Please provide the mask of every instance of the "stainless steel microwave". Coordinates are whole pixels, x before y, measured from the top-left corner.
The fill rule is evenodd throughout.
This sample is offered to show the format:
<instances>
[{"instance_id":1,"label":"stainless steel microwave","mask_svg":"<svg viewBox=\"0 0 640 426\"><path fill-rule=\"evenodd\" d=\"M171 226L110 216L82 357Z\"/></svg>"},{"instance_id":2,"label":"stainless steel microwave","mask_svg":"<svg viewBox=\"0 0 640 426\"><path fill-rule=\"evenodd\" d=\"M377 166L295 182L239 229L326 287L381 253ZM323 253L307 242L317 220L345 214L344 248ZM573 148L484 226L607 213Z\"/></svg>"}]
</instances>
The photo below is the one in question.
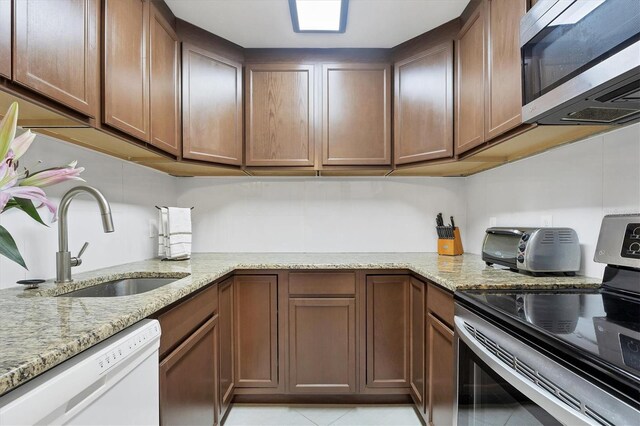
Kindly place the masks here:
<instances>
[{"instance_id":1,"label":"stainless steel microwave","mask_svg":"<svg viewBox=\"0 0 640 426\"><path fill-rule=\"evenodd\" d=\"M544 124L624 124L640 121L640 0L539 0L522 19L520 25L520 39L522 66L523 96L522 118L524 122Z\"/></svg>"}]
</instances>

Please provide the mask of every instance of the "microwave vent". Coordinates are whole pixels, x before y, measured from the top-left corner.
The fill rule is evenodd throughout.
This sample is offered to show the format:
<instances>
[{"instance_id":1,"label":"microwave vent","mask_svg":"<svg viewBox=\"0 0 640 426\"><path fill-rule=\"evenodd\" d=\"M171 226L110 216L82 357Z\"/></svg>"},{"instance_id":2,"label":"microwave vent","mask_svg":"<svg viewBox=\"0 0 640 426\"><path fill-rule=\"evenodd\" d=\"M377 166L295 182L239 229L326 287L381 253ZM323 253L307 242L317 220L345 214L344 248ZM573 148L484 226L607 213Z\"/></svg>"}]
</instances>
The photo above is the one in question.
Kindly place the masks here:
<instances>
[{"instance_id":1,"label":"microwave vent","mask_svg":"<svg viewBox=\"0 0 640 426\"><path fill-rule=\"evenodd\" d=\"M581 122L602 123L604 124L613 123L624 118L631 116L640 112L640 109L620 108L598 107L589 107L579 111L569 113L568 116L561 118L562 121L571 122Z\"/></svg>"}]
</instances>

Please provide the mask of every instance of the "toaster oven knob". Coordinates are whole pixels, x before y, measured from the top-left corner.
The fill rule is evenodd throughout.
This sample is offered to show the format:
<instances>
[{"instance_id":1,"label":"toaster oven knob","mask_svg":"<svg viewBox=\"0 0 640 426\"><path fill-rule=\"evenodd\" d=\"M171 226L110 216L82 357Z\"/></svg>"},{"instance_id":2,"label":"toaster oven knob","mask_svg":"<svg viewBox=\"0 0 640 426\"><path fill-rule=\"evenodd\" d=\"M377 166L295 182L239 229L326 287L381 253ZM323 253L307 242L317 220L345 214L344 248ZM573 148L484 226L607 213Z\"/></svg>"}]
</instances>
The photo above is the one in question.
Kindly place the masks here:
<instances>
[{"instance_id":1,"label":"toaster oven knob","mask_svg":"<svg viewBox=\"0 0 640 426\"><path fill-rule=\"evenodd\" d=\"M524 251L526 247L526 244L523 242L522 241L518 247L520 251Z\"/></svg>"},{"instance_id":2,"label":"toaster oven knob","mask_svg":"<svg viewBox=\"0 0 640 426\"><path fill-rule=\"evenodd\" d=\"M519 255L517 258L517 260L519 263L523 263L524 261L524 257L523 255Z\"/></svg>"},{"instance_id":3,"label":"toaster oven knob","mask_svg":"<svg viewBox=\"0 0 640 426\"><path fill-rule=\"evenodd\" d=\"M523 242L524 240L525 242L529 239L530 235L526 233L524 233L521 238Z\"/></svg>"}]
</instances>

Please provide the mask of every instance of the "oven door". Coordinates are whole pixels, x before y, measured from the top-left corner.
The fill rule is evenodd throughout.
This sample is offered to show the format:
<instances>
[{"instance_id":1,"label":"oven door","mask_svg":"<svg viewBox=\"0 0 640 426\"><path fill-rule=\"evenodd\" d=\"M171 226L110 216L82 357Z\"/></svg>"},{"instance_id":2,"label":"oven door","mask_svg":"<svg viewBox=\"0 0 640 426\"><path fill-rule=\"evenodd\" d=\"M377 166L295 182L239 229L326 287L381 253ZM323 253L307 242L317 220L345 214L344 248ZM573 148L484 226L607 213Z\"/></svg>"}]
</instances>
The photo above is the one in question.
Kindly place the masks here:
<instances>
[{"instance_id":1,"label":"oven door","mask_svg":"<svg viewBox=\"0 0 640 426\"><path fill-rule=\"evenodd\" d=\"M637 420L639 414L637 410L576 373L570 370L485 319L456 303L455 330L456 335L457 381L456 417L458 426L475 425L599 425L630 424Z\"/></svg>"}]
</instances>

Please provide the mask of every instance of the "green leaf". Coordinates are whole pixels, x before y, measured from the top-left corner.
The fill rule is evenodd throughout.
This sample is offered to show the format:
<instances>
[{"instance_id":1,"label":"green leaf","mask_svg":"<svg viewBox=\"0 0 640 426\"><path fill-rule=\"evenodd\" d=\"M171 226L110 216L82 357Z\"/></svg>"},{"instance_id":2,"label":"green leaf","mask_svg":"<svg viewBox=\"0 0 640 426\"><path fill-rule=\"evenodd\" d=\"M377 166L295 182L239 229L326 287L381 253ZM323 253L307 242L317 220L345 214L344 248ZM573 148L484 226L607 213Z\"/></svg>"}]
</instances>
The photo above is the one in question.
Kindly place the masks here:
<instances>
[{"instance_id":1,"label":"green leaf","mask_svg":"<svg viewBox=\"0 0 640 426\"><path fill-rule=\"evenodd\" d=\"M27 269L25 262L20 253L14 240L9 233L4 227L0 226L0 254L17 263L23 267L23 268Z\"/></svg>"},{"instance_id":2,"label":"green leaf","mask_svg":"<svg viewBox=\"0 0 640 426\"><path fill-rule=\"evenodd\" d=\"M13 200L15 199L12 199L8 201L4 209L0 213L4 212L12 208L14 208L18 206L18 204Z\"/></svg>"},{"instance_id":3,"label":"green leaf","mask_svg":"<svg viewBox=\"0 0 640 426\"><path fill-rule=\"evenodd\" d=\"M19 198L14 198L16 203L16 207L22 210L35 220L43 225L49 227L41 218L36 208L31 200Z\"/></svg>"}]
</instances>

